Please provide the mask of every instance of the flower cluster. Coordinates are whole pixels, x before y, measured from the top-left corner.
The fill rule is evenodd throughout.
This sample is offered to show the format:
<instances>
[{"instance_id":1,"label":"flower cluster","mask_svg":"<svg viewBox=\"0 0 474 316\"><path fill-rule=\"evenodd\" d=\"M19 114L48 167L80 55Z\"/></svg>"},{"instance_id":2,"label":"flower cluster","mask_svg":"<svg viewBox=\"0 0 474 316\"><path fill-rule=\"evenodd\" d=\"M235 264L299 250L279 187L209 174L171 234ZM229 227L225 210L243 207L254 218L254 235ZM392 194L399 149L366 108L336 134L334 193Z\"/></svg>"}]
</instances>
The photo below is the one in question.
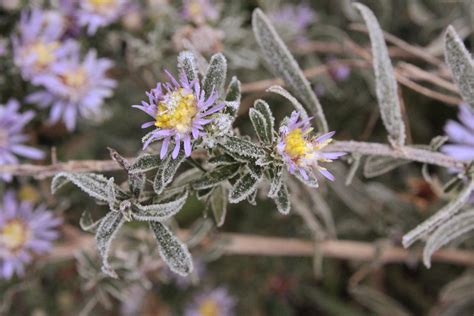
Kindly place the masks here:
<instances>
[{"instance_id":1,"label":"flower cluster","mask_svg":"<svg viewBox=\"0 0 474 316\"><path fill-rule=\"evenodd\" d=\"M453 120L448 121L444 128L451 144L449 144L442 146L441 151L448 155L461 160L470 161L474 159L474 113L467 104L461 104L459 108L458 118L460 123Z\"/></svg>"},{"instance_id":2,"label":"flower cluster","mask_svg":"<svg viewBox=\"0 0 474 316\"><path fill-rule=\"evenodd\" d=\"M0 278L9 279L15 274L20 276L24 274L25 270L25 265L31 262L33 255L47 253L52 247L52 242L58 237L57 226L61 223L60 219L56 217L42 205L35 208L30 202L23 201L21 202L17 200L13 191L7 191L3 197L3 202L0 208Z\"/></svg>"},{"instance_id":3,"label":"flower cluster","mask_svg":"<svg viewBox=\"0 0 474 316\"><path fill-rule=\"evenodd\" d=\"M321 150L333 140L331 138L336 132L331 132L315 137L311 136L312 129L309 122L311 118L300 119L300 113L294 111L288 120L280 128L280 136L277 147L277 151L281 156L288 167L289 172L294 175L297 171L306 181L316 168L323 176L332 181L334 177L327 169L320 165L321 162L330 162L346 154L342 152L325 152Z\"/></svg>"},{"instance_id":4,"label":"flower cluster","mask_svg":"<svg viewBox=\"0 0 474 316\"><path fill-rule=\"evenodd\" d=\"M220 315L224 316L229 316L234 315L234 309L236 304L236 300L229 293L225 288L220 287L214 289L203 292L197 295L194 299L193 303L188 306L186 310L184 315L189 316L216 316Z\"/></svg>"},{"instance_id":5,"label":"flower cluster","mask_svg":"<svg viewBox=\"0 0 474 316\"><path fill-rule=\"evenodd\" d=\"M91 35L95 34L99 28L112 24L125 14L130 5L129 0L78 0L77 17L79 25L87 28L87 33Z\"/></svg>"}]
</instances>

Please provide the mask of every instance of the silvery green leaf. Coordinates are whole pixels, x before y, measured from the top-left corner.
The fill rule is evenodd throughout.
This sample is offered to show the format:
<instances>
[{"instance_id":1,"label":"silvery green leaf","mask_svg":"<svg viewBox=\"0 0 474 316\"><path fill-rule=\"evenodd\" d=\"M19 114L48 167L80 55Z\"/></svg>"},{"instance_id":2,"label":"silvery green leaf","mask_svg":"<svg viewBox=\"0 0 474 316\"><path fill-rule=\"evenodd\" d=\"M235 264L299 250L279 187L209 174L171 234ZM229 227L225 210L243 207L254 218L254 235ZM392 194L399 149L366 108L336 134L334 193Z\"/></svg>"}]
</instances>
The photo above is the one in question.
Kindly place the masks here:
<instances>
[{"instance_id":1,"label":"silvery green leaf","mask_svg":"<svg viewBox=\"0 0 474 316\"><path fill-rule=\"evenodd\" d=\"M472 58L470 54L467 50L463 42L455 30L453 26L450 25L446 31L445 40L445 55L446 61L451 71L454 80L459 88L460 93L464 100L470 105L471 109L474 109L474 67Z\"/></svg>"},{"instance_id":2,"label":"silvery green leaf","mask_svg":"<svg viewBox=\"0 0 474 316\"><path fill-rule=\"evenodd\" d=\"M246 165L251 174L254 179L259 180L262 178L263 172L263 168L258 165L259 164L252 162L254 161L249 161Z\"/></svg>"},{"instance_id":3,"label":"silvery green leaf","mask_svg":"<svg viewBox=\"0 0 474 316\"><path fill-rule=\"evenodd\" d=\"M196 196L198 200L203 201L208 201L208 199L213 191L214 191L214 187L210 187L212 188L208 188L200 190L196 190Z\"/></svg>"},{"instance_id":4,"label":"silvery green leaf","mask_svg":"<svg viewBox=\"0 0 474 316\"><path fill-rule=\"evenodd\" d=\"M431 264L431 255L439 249L450 242L467 233L474 230L474 209L471 209L452 218L440 225L428 238L425 246L423 252L423 261L426 267L430 268Z\"/></svg>"},{"instance_id":5,"label":"silvery green leaf","mask_svg":"<svg viewBox=\"0 0 474 316\"><path fill-rule=\"evenodd\" d=\"M183 51L179 53L178 58L178 62L177 66L180 71L185 73L189 81L193 80L198 79L198 71L197 62L195 57L193 53L189 51Z\"/></svg>"},{"instance_id":6,"label":"silvery green leaf","mask_svg":"<svg viewBox=\"0 0 474 316\"><path fill-rule=\"evenodd\" d=\"M412 230L403 236L402 244L405 248L408 247L421 238L425 237L435 229L443 223L447 221L458 213L458 212L464 205L468 200L474 188L474 180L470 178L469 182L456 198L451 201L436 213Z\"/></svg>"},{"instance_id":7,"label":"silvery green leaf","mask_svg":"<svg viewBox=\"0 0 474 316\"><path fill-rule=\"evenodd\" d=\"M283 178L283 168L280 166L275 166L275 167L271 169L268 173L268 174L270 181L270 189L268 193L268 197L273 198L277 197L277 193L278 193L282 184Z\"/></svg>"},{"instance_id":8,"label":"silvery green leaf","mask_svg":"<svg viewBox=\"0 0 474 316\"><path fill-rule=\"evenodd\" d=\"M293 106L297 112L299 112L302 118L306 118L309 116L308 115L302 104L292 95L286 90L280 86L272 86L265 91L270 92L271 92L279 95L287 99Z\"/></svg>"},{"instance_id":9,"label":"silvery green leaf","mask_svg":"<svg viewBox=\"0 0 474 316\"><path fill-rule=\"evenodd\" d=\"M67 173L63 172L55 175L52 181L51 188L53 194L61 187L66 183L70 181L78 187L83 191L95 199L102 202L108 202L108 196L106 186L107 188L108 179L103 176L98 174L88 173Z\"/></svg>"},{"instance_id":10,"label":"silvery green leaf","mask_svg":"<svg viewBox=\"0 0 474 316\"><path fill-rule=\"evenodd\" d=\"M256 190L259 183L261 179L255 179L253 175L249 172L240 177L230 190L229 195L229 203L237 203L245 199L249 196Z\"/></svg>"},{"instance_id":11,"label":"silvery green leaf","mask_svg":"<svg viewBox=\"0 0 474 316\"><path fill-rule=\"evenodd\" d=\"M226 165L231 165L236 163L237 162L232 156L225 154L214 157L211 157L208 162L211 165L215 167Z\"/></svg>"},{"instance_id":12,"label":"silvery green leaf","mask_svg":"<svg viewBox=\"0 0 474 316\"><path fill-rule=\"evenodd\" d=\"M173 159L171 155L168 155L162 162L159 167L154 179L153 188L156 194L160 194L167 185L172 181L175 174L176 174L177 170L181 164L186 158L183 151L181 151L176 158L177 159Z\"/></svg>"},{"instance_id":13,"label":"silvery green leaf","mask_svg":"<svg viewBox=\"0 0 474 316\"><path fill-rule=\"evenodd\" d=\"M411 161L389 157L379 156L371 156L367 158L367 159L364 165L364 176L367 178L377 177L401 166L409 163Z\"/></svg>"},{"instance_id":14,"label":"silvery green leaf","mask_svg":"<svg viewBox=\"0 0 474 316\"><path fill-rule=\"evenodd\" d=\"M249 115L251 122L259 140L263 143L270 143L269 138L270 137L267 132L266 127L267 129L265 117L258 111L252 108L249 111Z\"/></svg>"},{"instance_id":15,"label":"silvery green leaf","mask_svg":"<svg viewBox=\"0 0 474 316\"><path fill-rule=\"evenodd\" d=\"M134 161L128 170L130 174L139 173L143 173L154 169L159 168L162 162L159 155L150 155L146 154L139 157Z\"/></svg>"},{"instance_id":16,"label":"silvery green leaf","mask_svg":"<svg viewBox=\"0 0 474 316\"><path fill-rule=\"evenodd\" d=\"M102 260L102 270L107 274L112 277L117 277L116 273L110 268L108 261L109 252L111 243L120 228L124 223L125 219L121 212L110 211L107 215L103 217L100 223L96 232L95 238L99 254Z\"/></svg>"},{"instance_id":17,"label":"silvery green leaf","mask_svg":"<svg viewBox=\"0 0 474 316\"><path fill-rule=\"evenodd\" d=\"M192 258L186 246L178 240L174 234L163 224L159 222L152 222L149 223L150 227L154 233L160 248L159 252L161 257L172 271L180 275L185 276L192 272L193 268Z\"/></svg>"},{"instance_id":18,"label":"silvery green leaf","mask_svg":"<svg viewBox=\"0 0 474 316\"><path fill-rule=\"evenodd\" d=\"M351 288L350 291L351 295L361 304L366 307L377 315L405 316L411 315L405 308L396 301L383 293L371 288L362 285L358 285Z\"/></svg>"},{"instance_id":19,"label":"silvery green leaf","mask_svg":"<svg viewBox=\"0 0 474 316\"><path fill-rule=\"evenodd\" d=\"M91 215L89 211L84 211L81 215L80 219L79 224L82 230L87 231L94 231L96 227L100 224L101 220L101 219L94 222Z\"/></svg>"},{"instance_id":20,"label":"silvery green leaf","mask_svg":"<svg viewBox=\"0 0 474 316\"><path fill-rule=\"evenodd\" d=\"M208 98L211 94L214 90L214 93L220 94L223 90L225 82L227 69L227 62L225 58L221 53L217 53L211 57L210 63L203 81L203 89L205 93L205 97Z\"/></svg>"},{"instance_id":21,"label":"silvery green leaf","mask_svg":"<svg viewBox=\"0 0 474 316\"><path fill-rule=\"evenodd\" d=\"M224 113L226 113L232 116L236 116L238 112L240 106L241 96L241 84L239 80L234 76L232 78L227 90L225 100L226 107L225 105Z\"/></svg>"},{"instance_id":22,"label":"silvery green leaf","mask_svg":"<svg viewBox=\"0 0 474 316\"><path fill-rule=\"evenodd\" d=\"M146 176L143 174L129 174L128 185L129 183L129 188L133 195L138 198L143 190L146 182Z\"/></svg>"},{"instance_id":23,"label":"silvery green leaf","mask_svg":"<svg viewBox=\"0 0 474 316\"><path fill-rule=\"evenodd\" d=\"M237 155L243 157L260 158L265 156L265 152L263 148L249 141L244 140L240 138L232 136L225 136L221 138L221 139L219 144L227 151L232 154Z\"/></svg>"},{"instance_id":24,"label":"silvery green leaf","mask_svg":"<svg viewBox=\"0 0 474 316\"><path fill-rule=\"evenodd\" d=\"M256 199L258 191L259 190L254 190L256 191L252 191L254 192L250 194L247 198L247 202L252 205L255 206L257 205Z\"/></svg>"},{"instance_id":25,"label":"silvery green leaf","mask_svg":"<svg viewBox=\"0 0 474 316\"><path fill-rule=\"evenodd\" d=\"M227 211L227 202L228 204L227 195L228 197L227 189L223 185L219 185L221 186L216 187L213 192L210 199L210 204L216 223L217 227L221 227L224 223Z\"/></svg>"},{"instance_id":26,"label":"silvery green leaf","mask_svg":"<svg viewBox=\"0 0 474 316\"><path fill-rule=\"evenodd\" d=\"M241 165L237 164L227 165L219 167L213 170L206 173L199 179L193 182L192 187L196 190L201 190L211 188L233 177L238 171Z\"/></svg>"},{"instance_id":27,"label":"silvery green leaf","mask_svg":"<svg viewBox=\"0 0 474 316\"><path fill-rule=\"evenodd\" d=\"M129 162L114 149L110 147L106 147L109 151L110 156L118 165L122 167L122 169L127 170L131 167L130 166Z\"/></svg>"},{"instance_id":28,"label":"silvery green leaf","mask_svg":"<svg viewBox=\"0 0 474 316\"><path fill-rule=\"evenodd\" d=\"M115 206L117 198L116 197L115 186L114 182L114 178L110 178L107 183L106 188L107 197L108 201L107 201L109 206L112 211L116 211Z\"/></svg>"},{"instance_id":29,"label":"silvery green leaf","mask_svg":"<svg viewBox=\"0 0 474 316\"><path fill-rule=\"evenodd\" d=\"M280 213L285 215L289 213L290 209L290 202L288 190L287 185L283 183L280 187L279 191L277 193L276 197L273 198L277 206L277 208Z\"/></svg>"},{"instance_id":30,"label":"silvery green leaf","mask_svg":"<svg viewBox=\"0 0 474 316\"><path fill-rule=\"evenodd\" d=\"M159 204L143 205L136 203L134 207L136 211L132 215L132 217L138 220L143 221L158 221L160 222L165 221L179 212L184 205L187 199L188 195L187 189L183 194L175 196L175 200L164 203Z\"/></svg>"},{"instance_id":31,"label":"silvery green leaf","mask_svg":"<svg viewBox=\"0 0 474 316\"><path fill-rule=\"evenodd\" d=\"M400 102L398 94L398 90L394 72L390 59L382 30L376 18L371 10L363 4L355 3L354 5L360 12L364 19L368 29L371 42L373 59L373 64L376 82L376 93L383 122L389 134L389 139L396 144L401 145L405 144L405 126L402 118Z\"/></svg>"},{"instance_id":32,"label":"silvery green leaf","mask_svg":"<svg viewBox=\"0 0 474 316\"><path fill-rule=\"evenodd\" d=\"M269 131L271 135L270 138L273 143L274 137L274 122L275 120L268 104L268 103L263 100L259 99L255 101L254 106L255 109L262 113L266 120L267 126L267 131Z\"/></svg>"},{"instance_id":33,"label":"silvery green leaf","mask_svg":"<svg viewBox=\"0 0 474 316\"><path fill-rule=\"evenodd\" d=\"M281 77L293 93L301 99L310 113L315 117L315 121L320 132L324 133L328 131L327 123L321 106L317 98L308 81L305 77L302 71L286 46L277 33L269 20L263 12L258 8L254 10L252 17L252 23L253 31L259 46L266 60L275 76Z\"/></svg>"}]
</instances>

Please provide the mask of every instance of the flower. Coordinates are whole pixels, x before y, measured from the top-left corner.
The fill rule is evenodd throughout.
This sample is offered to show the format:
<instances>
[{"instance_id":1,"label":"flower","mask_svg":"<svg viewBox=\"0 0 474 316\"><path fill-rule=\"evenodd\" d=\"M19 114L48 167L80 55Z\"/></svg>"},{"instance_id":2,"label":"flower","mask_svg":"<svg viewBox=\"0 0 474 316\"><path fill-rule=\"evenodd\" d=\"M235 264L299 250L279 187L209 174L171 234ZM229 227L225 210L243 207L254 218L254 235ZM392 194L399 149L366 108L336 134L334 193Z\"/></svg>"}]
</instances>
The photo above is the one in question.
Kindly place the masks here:
<instances>
[{"instance_id":1,"label":"flower","mask_svg":"<svg viewBox=\"0 0 474 316\"><path fill-rule=\"evenodd\" d=\"M12 38L14 53L14 62L20 69L22 76L25 80L33 80L36 75L48 72L50 66L56 62L78 51L79 47L76 41L71 40L61 41L61 37L64 31L64 21L61 15L53 11L42 11L37 9L35 10L22 12L19 27L19 35Z\"/></svg>"},{"instance_id":2,"label":"flower","mask_svg":"<svg viewBox=\"0 0 474 316\"><path fill-rule=\"evenodd\" d=\"M228 293L228 290L222 287L211 290L205 291L195 296L193 303L189 305L185 312L184 316L229 316L234 315L233 309L235 308L236 302L234 298Z\"/></svg>"},{"instance_id":3,"label":"flower","mask_svg":"<svg viewBox=\"0 0 474 316\"><path fill-rule=\"evenodd\" d=\"M127 12L129 4L129 0L79 0L79 6L77 13L78 23L82 26L87 27L87 33L90 35L94 35L99 27L103 27L111 24L116 21Z\"/></svg>"},{"instance_id":4,"label":"flower","mask_svg":"<svg viewBox=\"0 0 474 316\"><path fill-rule=\"evenodd\" d=\"M30 263L34 254L43 254L49 251L52 247L52 242L58 237L57 226L61 223L60 219L56 217L42 205L35 208L32 203L26 201L18 202L13 191L7 191L3 197L3 202L0 208L0 277L6 279L10 279L15 273L21 277L24 273L24 265Z\"/></svg>"},{"instance_id":5,"label":"flower","mask_svg":"<svg viewBox=\"0 0 474 316\"><path fill-rule=\"evenodd\" d=\"M312 118L300 119L300 113L294 111L288 121L280 127L280 137L277 146L277 150L287 165L290 173L294 175L297 170L304 180L309 180L309 174L313 174L313 169L317 169L323 176L332 181L334 177L328 170L320 165L321 162L330 162L346 154L342 152L324 152L321 150L333 140L331 138L336 132L331 132L315 137L311 137L310 134L313 129L310 126L309 122Z\"/></svg>"},{"instance_id":6,"label":"flower","mask_svg":"<svg viewBox=\"0 0 474 316\"><path fill-rule=\"evenodd\" d=\"M301 41L307 40L304 35L308 27L313 24L316 18L316 14L312 8L308 4L304 3L296 4L287 4L283 6L276 10L269 12L268 16L274 24L286 34L287 34L291 37L296 37L296 40Z\"/></svg>"},{"instance_id":7,"label":"flower","mask_svg":"<svg viewBox=\"0 0 474 316\"><path fill-rule=\"evenodd\" d=\"M14 155L17 155L32 159L41 159L45 156L43 152L35 148L27 146L23 144L28 138L28 136L22 133L24 127L34 116L34 111L27 111L23 113L18 113L20 106L17 100L11 99L4 105L0 105L0 164L18 164L18 158ZM0 178L6 181L11 181L12 176L8 174L0 174Z\"/></svg>"},{"instance_id":8,"label":"flower","mask_svg":"<svg viewBox=\"0 0 474 316\"><path fill-rule=\"evenodd\" d=\"M52 65L50 71L36 78L36 83L43 85L47 89L30 94L26 101L38 104L42 109L51 105L50 118L51 123L57 123L62 117L69 131L75 129L77 116L88 118L98 115L101 109L104 99L111 96L116 85L116 81L107 77L106 73L113 65L109 59L103 58L97 58L96 51L92 50L88 52L82 62L78 54L67 59Z\"/></svg>"},{"instance_id":9,"label":"flower","mask_svg":"<svg viewBox=\"0 0 474 316\"><path fill-rule=\"evenodd\" d=\"M149 103L142 101L142 105L134 105L133 107L138 108L154 118L154 121L147 122L142 125L142 128L147 128L154 125L156 129L149 133L144 138L144 150L153 140L163 140L159 157L164 158L167 153L170 143L174 138L175 146L172 152L172 158L174 159L178 156L181 146L181 142L183 142L184 150L186 156L190 156L192 151L191 142L191 137L195 140L206 133L204 127L215 120L213 114L223 109L225 104L223 102L215 104L218 97L216 91L212 92L210 96L206 98L205 93L201 88L198 80L189 80L183 71L180 76L179 82L167 71L165 71L170 81L164 84L158 83L156 87L146 94L149 99Z\"/></svg>"},{"instance_id":10,"label":"flower","mask_svg":"<svg viewBox=\"0 0 474 316\"><path fill-rule=\"evenodd\" d=\"M460 160L470 161L474 159L474 111L470 109L467 104L460 104L459 109L458 118L460 123L453 120L448 120L448 121L444 128L445 132L447 135L451 144L446 144L441 147L441 151L446 154Z\"/></svg>"},{"instance_id":11,"label":"flower","mask_svg":"<svg viewBox=\"0 0 474 316\"><path fill-rule=\"evenodd\" d=\"M197 24L203 24L207 21L214 21L219 17L219 13L215 6L211 2L210 0L183 0L183 9L182 13L183 17Z\"/></svg>"}]
</instances>

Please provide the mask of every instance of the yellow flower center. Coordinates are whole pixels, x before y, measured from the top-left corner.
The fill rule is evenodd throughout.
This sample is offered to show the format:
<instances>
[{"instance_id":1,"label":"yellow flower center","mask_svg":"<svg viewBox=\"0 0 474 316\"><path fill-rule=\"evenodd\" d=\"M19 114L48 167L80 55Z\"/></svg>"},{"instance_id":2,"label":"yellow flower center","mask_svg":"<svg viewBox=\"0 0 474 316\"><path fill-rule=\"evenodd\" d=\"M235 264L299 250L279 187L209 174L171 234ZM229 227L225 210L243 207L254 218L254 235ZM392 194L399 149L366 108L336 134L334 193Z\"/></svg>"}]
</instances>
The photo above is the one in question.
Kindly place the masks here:
<instances>
[{"instance_id":1,"label":"yellow flower center","mask_svg":"<svg viewBox=\"0 0 474 316\"><path fill-rule=\"evenodd\" d=\"M188 11L189 9L190 16L195 17L199 17L202 13L202 7L198 1L192 1L188 6Z\"/></svg>"},{"instance_id":2,"label":"yellow flower center","mask_svg":"<svg viewBox=\"0 0 474 316\"><path fill-rule=\"evenodd\" d=\"M27 184L22 186L18 194L19 199L24 201L37 202L39 199L40 198L39 193L32 185Z\"/></svg>"},{"instance_id":3,"label":"yellow flower center","mask_svg":"<svg viewBox=\"0 0 474 316\"><path fill-rule=\"evenodd\" d=\"M18 219L16 219L7 223L3 228L0 233L0 243L4 245L8 249L13 252L17 250L23 246L28 239L30 234L29 230L23 222Z\"/></svg>"},{"instance_id":4,"label":"yellow flower center","mask_svg":"<svg viewBox=\"0 0 474 316\"><path fill-rule=\"evenodd\" d=\"M95 8L101 10L99 9L104 9L111 6L115 5L116 0L88 0L88 3Z\"/></svg>"},{"instance_id":5,"label":"yellow flower center","mask_svg":"<svg viewBox=\"0 0 474 316\"><path fill-rule=\"evenodd\" d=\"M196 105L196 99L192 93L185 92L184 89L179 89L169 95L167 100L159 102L156 118L155 126L159 128L166 129L175 128L177 131L182 133L187 132L191 129L192 122L197 112Z\"/></svg>"},{"instance_id":6,"label":"yellow flower center","mask_svg":"<svg viewBox=\"0 0 474 316\"><path fill-rule=\"evenodd\" d=\"M69 86L75 88L77 88L82 86L86 83L87 75L85 71L82 67L80 67L73 71L66 72L62 77L64 83Z\"/></svg>"},{"instance_id":7,"label":"yellow flower center","mask_svg":"<svg viewBox=\"0 0 474 316\"><path fill-rule=\"evenodd\" d=\"M293 160L297 160L306 155L311 149L312 147L305 139L304 135L310 132L310 130L305 133L299 128L291 130L284 138L285 144L285 151Z\"/></svg>"},{"instance_id":8,"label":"yellow flower center","mask_svg":"<svg viewBox=\"0 0 474 316\"><path fill-rule=\"evenodd\" d=\"M42 69L52 63L55 59L54 51L59 47L59 43L57 42L46 43L40 42L36 42L38 43L33 44L30 49L30 52L35 54L36 56L35 65L38 69Z\"/></svg>"},{"instance_id":9,"label":"yellow flower center","mask_svg":"<svg viewBox=\"0 0 474 316\"><path fill-rule=\"evenodd\" d=\"M218 303L211 299L207 299L200 304L199 311L200 316L219 316L219 308Z\"/></svg>"}]
</instances>

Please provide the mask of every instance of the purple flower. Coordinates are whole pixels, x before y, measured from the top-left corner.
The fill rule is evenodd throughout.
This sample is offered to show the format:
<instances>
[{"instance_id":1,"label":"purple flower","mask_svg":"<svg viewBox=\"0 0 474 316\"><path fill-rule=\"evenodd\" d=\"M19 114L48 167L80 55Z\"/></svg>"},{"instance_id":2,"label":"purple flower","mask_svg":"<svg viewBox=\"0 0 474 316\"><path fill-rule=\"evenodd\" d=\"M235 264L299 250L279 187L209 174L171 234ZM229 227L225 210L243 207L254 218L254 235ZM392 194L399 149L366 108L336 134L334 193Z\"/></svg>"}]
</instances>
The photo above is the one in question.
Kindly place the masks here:
<instances>
[{"instance_id":1,"label":"purple flower","mask_svg":"<svg viewBox=\"0 0 474 316\"><path fill-rule=\"evenodd\" d=\"M474 159L474 111L471 110L467 104L460 104L459 109L458 118L460 123L450 119L445 126L444 129L451 143L446 145L442 146L441 151L446 154L460 160L470 161Z\"/></svg>"},{"instance_id":2,"label":"purple flower","mask_svg":"<svg viewBox=\"0 0 474 316\"><path fill-rule=\"evenodd\" d=\"M43 254L49 251L52 247L52 242L58 237L57 226L61 224L61 220L55 216L42 205L35 208L32 203L26 201L18 202L13 191L7 191L3 197L3 202L0 208L0 278L9 279L15 274L22 276L25 270L24 266L32 261L32 256L36 254Z\"/></svg>"},{"instance_id":3,"label":"purple flower","mask_svg":"<svg viewBox=\"0 0 474 316\"><path fill-rule=\"evenodd\" d=\"M339 63L333 58L329 58L328 62L327 63L329 67L329 73L333 79L333 80L338 81L343 81L347 79L350 75L351 73L351 69L348 65Z\"/></svg>"},{"instance_id":4,"label":"purple flower","mask_svg":"<svg viewBox=\"0 0 474 316\"><path fill-rule=\"evenodd\" d=\"M32 159L41 159L45 156L43 152L35 148L27 146L23 144L28 138L28 136L22 133L24 127L34 116L34 111L27 111L23 113L18 112L20 106L17 100L10 99L6 105L0 105L0 164L16 164L19 162L17 157L14 155L17 155ZM8 174L0 174L0 179L7 181L11 180L12 176Z\"/></svg>"},{"instance_id":5,"label":"purple flower","mask_svg":"<svg viewBox=\"0 0 474 316\"><path fill-rule=\"evenodd\" d=\"M152 141L159 140L163 140L160 155L161 159L165 157L171 142L174 140L174 148L172 152L172 158L174 159L178 156L181 146L181 142L183 143L185 155L190 157L192 149L191 141L197 139L205 134L204 127L215 120L212 115L224 108L224 102L215 104L218 97L217 93L213 92L209 97L205 98L205 92L201 88L198 80L190 81L184 73L180 74L179 83L167 70L166 73L171 82L163 83L158 83L156 87L147 93L150 102L142 101L142 105L132 106L143 111L155 120L143 123L142 128L147 128L153 126L157 128L146 135L143 140L144 144L143 149L147 148Z\"/></svg>"},{"instance_id":6,"label":"purple flower","mask_svg":"<svg viewBox=\"0 0 474 316\"><path fill-rule=\"evenodd\" d=\"M306 3L300 3L296 5L294 4L287 4L283 6L278 9L271 12L270 11L268 15L272 22L278 27L282 29L290 34L294 34L297 38L296 39L301 41L305 40L304 34L310 25L314 24L316 18L316 14L312 8Z\"/></svg>"},{"instance_id":7,"label":"purple flower","mask_svg":"<svg viewBox=\"0 0 474 316\"><path fill-rule=\"evenodd\" d=\"M324 152L321 150L333 140L331 138L336 132L331 132L315 137L310 136L312 129L309 122L312 118L300 119L300 113L294 111L289 119L280 128L280 137L277 146L277 150L287 165L290 173L294 175L297 170L304 180L309 179L309 174L312 174L314 169L318 170L323 176L332 181L334 177L328 170L320 165L321 162L331 162L341 156L346 154L342 152Z\"/></svg>"},{"instance_id":8,"label":"purple flower","mask_svg":"<svg viewBox=\"0 0 474 316\"><path fill-rule=\"evenodd\" d=\"M183 9L182 13L183 17L197 24L203 24L207 21L214 21L218 19L219 13L216 7L212 4L210 0L183 0Z\"/></svg>"},{"instance_id":9,"label":"purple flower","mask_svg":"<svg viewBox=\"0 0 474 316\"><path fill-rule=\"evenodd\" d=\"M42 109L51 105L50 118L51 123L57 122L62 118L68 130L74 130L76 124L77 116L88 118L98 115L105 98L112 96L116 81L107 77L106 73L113 65L109 59L103 58L98 58L95 51L91 49L82 62L78 54L52 65L49 72L36 77L35 83L45 86L46 91L39 91L32 94L27 97L27 101L38 104Z\"/></svg>"},{"instance_id":10,"label":"purple flower","mask_svg":"<svg viewBox=\"0 0 474 316\"><path fill-rule=\"evenodd\" d=\"M27 80L34 80L35 76L47 72L52 64L78 51L79 47L75 41L69 40L61 42L61 37L64 31L64 22L63 17L56 12L50 11L43 11L42 10L22 11L19 27L19 34L13 37L14 60L16 65L20 68L23 78Z\"/></svg>"},{"instance_id":11,"label":"purple flower","mask_svg":"<svg viewBox=\"0 0 474 316\"><path fill-rule=\"evenodd\" d=\"M205 291L198 294L195 297L192 304L187 307L184 316L230 316L234 315L234 309L236 304L236 300L229 294L228 290L222 287L211 290Z\"/></svg>"},{"instance_id":12,"label":"purple flower","mask_svg":"<svg viewBox=\"0 0 474 316\"><path fill-rule=\"evenodd\" d=\"M111 24L117 20L126 13L129 6L130 5L129 0L78 0L77 18L79 25L87 27L87 33L90 35L94 35L99 27L103 27Z\"/></svg>"}]
</instances>

